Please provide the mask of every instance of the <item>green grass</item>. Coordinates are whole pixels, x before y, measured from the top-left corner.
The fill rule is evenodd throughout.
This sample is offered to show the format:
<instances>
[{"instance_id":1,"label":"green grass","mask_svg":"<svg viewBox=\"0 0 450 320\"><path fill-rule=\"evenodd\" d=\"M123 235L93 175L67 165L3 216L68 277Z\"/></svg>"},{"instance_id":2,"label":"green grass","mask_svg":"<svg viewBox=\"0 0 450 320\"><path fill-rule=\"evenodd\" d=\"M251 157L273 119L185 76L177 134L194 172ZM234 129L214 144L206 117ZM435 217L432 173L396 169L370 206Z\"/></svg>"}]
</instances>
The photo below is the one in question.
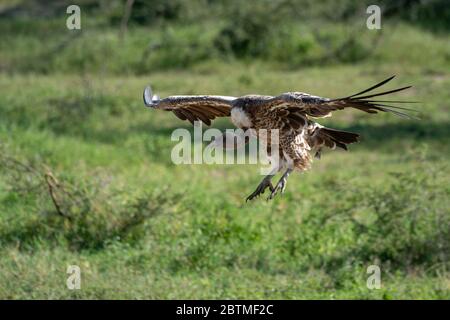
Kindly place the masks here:
<instances>
[{"instance_id":1,"label":"green grass","mask_svg":"<svg viewBox=\"0 0 450 320\"><path fill-rule=\"evenodd\" d=\"M291 176L286 194L269 203L261 200L245 204L244 199L260 180L257 166L174 166L170 161L170 131L178 127L190 127L168 114L144 109L139 97L144 84L152 81L162 94L192 92L236 93L261 92L275 93L296 88L330 96L352 92L380 79L385 72L366 74L361 66L281 72L259 66L230 66L212 74L197 72L155 74L150 77L108 78L68 76L2 76L0 82L5 91L1 98L0 137L3 146L2 153L38 168L45 163L60 180L83 191L92 203L85 215L73 210L78 215L72 223L57 215L42 181L35 177L20 180L4 167L0 187L0 244L0 298L11 298L449 298L448 265L449 242L448 133L448 77L418 74L399 77L398 84L415 83L415 89L405 96L428 102L421 107L425 114L421 122L395 118L390 115L371 116L350 111L338 113L326 124L360 131L364 140L348 152L328 151L309 173ZM130 230L122 230L119 225L144 208L132 209L140 198L161 206ZM82 290L74 292L65 288L66 266L77 263L82 269ZM366 289L366 267L377 263L382 269L382 290ZM15 191L14 187L30 188L34 185L39 187L31 193ZM226 119L217 123L220 128L230 126ZM162 199L157 194L162 192L168 196Z\"/></svg>"},{"instance_id":2,"label":"green grass","mask_svg":"<svg viewBox=\"0 0 450 320\"><path fill-rule=\"evenodd\" d=\"M228 59L215 54L189 56L189 50L156 53L143 63L143 69L137 71L146 42L145 29L131 30L122 47L115 32L98 30L87 33L44 61L37 58L62 40L51 36L40 43L24 23L24 31L16 38L9 33L1 52L0 101L0 299L63 298L125 298L178 299L182 298L349 299L450 299L450 191L449 184L450 86L448 38L404 25L386 30L375 52L358 63L342 62L306 64L301 58L294 69L280 62L279 52L270 52L255 61ZM401 99L420 100L421 121L407 120L386 114L372 115L349 111L336 112L333 117L319 121L328 126L355 131L362 135L361 143L351 146L349 152L329 151L313 163L311 172L291 175L285 194L270 202L261 199L245 204L245 197L253 191L261 178L256 165L207 165L175 166L170 159L172 131L177 128L193 128L168 113L145 109L141 100L142 88L150 82L161 96L173 94L276 94L288 91L303 91L324 96L335 97L353 93L391 75L396 74L395 86L414 84L412 89L397 95ZM73 291L66 288L67 265L80 265L82 273L82 289ZM380 290L368 290L366 268L373 264L380 265L382 286ZM54 196L71 218L61 216L52 202L45 176L50 171L56 179ZM185 29L176 27L172 30L174 39L194 37L199 26ZM211 29L199 38L207 48L216 30ZM232 126L227 119L220 119L213 126L223 129ZM167 58L154 68L152 63ZM330 32L331 26L324 26L325 33ZM156 38L163 35L152 29Z\"/></svg>"}]
</instances>

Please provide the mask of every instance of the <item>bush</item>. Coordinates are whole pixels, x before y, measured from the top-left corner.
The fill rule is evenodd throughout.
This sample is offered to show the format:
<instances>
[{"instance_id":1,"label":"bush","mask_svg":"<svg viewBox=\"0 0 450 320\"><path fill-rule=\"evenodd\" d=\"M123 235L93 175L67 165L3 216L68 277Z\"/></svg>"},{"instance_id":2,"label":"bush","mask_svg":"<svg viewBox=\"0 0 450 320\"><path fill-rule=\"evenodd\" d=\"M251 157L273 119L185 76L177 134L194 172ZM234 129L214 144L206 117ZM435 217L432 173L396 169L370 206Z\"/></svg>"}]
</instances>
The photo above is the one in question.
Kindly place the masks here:
<instances>
[{"instance_id":1,"label":"bush","mask_svg":"<svg viewBox=\"0 0 450 320\"><path fill-rule=\"evenodd\" d=\"M73 177L56 177L49 168L39 163L35 164L21 161L2 152L0 159L0 163L3 173L7 179L11 198L32 201L34 210L29 211L29 217L24 221L16 221L14 227L4 225L0 226L1 244L16 243L24 249L31 248L44 240L65 243L72 250L98 250L112 242L117 241L135 245L145 234L149 227L148 221L157 215L170 212L170 206L178 195L169 195L164 189L156 190L150 193L136 196L130 194L122 190L113 190L105 188L106 180L93 177L88 181L79 181Z\"/></svg>"},{"instance_id":2,"label":"bush","mask_svg":"<svg viewBox=\"0 0 450 320\"><path fill-rule=\"evenodd\" d=\"M130 24L147 25L155 24L156 22L176 20L179 19L182 13L182 9L183 5L181 0L135 0L130 14L129 21ZM121 23L124 13L124 5L118 6L110 13L110 19L111 23L116 25ZM126 4L126 1L122 2Z\"/></svg>"}]
</instances>

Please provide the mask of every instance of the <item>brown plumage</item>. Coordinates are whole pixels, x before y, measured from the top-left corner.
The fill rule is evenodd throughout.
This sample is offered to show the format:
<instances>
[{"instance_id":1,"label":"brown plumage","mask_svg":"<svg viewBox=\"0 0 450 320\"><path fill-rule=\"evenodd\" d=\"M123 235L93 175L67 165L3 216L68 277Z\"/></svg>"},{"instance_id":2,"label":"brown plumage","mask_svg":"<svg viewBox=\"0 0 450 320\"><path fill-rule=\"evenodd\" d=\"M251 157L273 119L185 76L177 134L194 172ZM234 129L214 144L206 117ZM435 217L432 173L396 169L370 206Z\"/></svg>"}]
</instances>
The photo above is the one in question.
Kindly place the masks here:
<instances>
[{"instance_id":1,"label":"brown plumage","mask_svg":"<svg viewBox=\"0 0 450 320\"><path fill-rule=\"evenodd\" d=\"M323 98L300 92L290 92L275 96L249 95L240 97L218 96L173 96L162 99L153 95L149 87L144 91L144 101L146 105L153 108L171 111L182 120L187 120L191 122L200 121L208 125L217 117L224 117L231 116L231 120L237 127L245 130L251 129L258 134L263 129L268 131L266 138L258 137L265 140L270 147L269 135L271 130L278 130L279 136L279 143L278 150L267 149L272 156L276 151L281 161L275 171L265 177L258 187L246 200L250 200L258 196L268 188L271 192L269 199L273 198L279 191L284 192L288 176L293 170L304 171L310 168L313 154L320 159L322 147L333 149L338 147L347 151L347 145L358 141L359 135L355 133L323 127L313 119L330 116L332 111L353 108L369 113L389 112L402 117L415 118L404 111L415 111L395 105L407 101L383 100L374 100L373 98L401 91L410 88L409 86L372 94L367 93L385 84L394 78L393 76L371 87L352 95L336 99ZM287 169L274 188L271 182L272 177L282 169Z\"/></svg>"}]
</instances>

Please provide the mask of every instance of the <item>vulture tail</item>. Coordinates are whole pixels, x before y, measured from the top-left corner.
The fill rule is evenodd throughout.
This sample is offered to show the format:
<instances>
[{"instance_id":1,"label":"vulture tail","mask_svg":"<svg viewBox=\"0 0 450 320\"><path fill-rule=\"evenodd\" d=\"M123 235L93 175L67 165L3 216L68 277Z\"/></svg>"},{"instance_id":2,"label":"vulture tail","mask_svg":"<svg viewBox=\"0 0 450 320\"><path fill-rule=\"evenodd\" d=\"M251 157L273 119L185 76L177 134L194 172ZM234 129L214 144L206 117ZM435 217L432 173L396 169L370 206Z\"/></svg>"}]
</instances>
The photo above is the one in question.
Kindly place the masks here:
<instances>
[{"instance_id":1,"label":"vulture tail","mask_svg":"<svg viewBox=\"0 0 450 320\"><path fill-rule=\"evenodd\" d=\"M358 142L359 138L359 134L354 133L346 131L344 131L322 127L319 132L319 139L323 140L324 145L328 147L333 149L337 146L347 151L347 144Z\"/></svg>"}]
</instances>

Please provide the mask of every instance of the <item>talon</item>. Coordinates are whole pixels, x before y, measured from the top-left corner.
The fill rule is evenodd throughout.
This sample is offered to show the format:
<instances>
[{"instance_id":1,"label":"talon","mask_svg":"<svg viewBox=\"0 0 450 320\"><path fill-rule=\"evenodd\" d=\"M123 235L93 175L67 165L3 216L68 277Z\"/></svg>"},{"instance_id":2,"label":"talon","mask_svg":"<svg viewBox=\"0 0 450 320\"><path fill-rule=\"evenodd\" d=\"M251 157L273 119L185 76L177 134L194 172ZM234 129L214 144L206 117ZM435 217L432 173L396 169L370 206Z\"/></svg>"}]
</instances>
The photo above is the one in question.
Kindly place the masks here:
<instances>
[{"instance_id":1,"label":"talon","mask_svg":"<svg viewBox=\"0 0 450 320\"><path fill-rule=\"evenodd\" d=\"M283 195L286 188L287 182L287 178L292 170L293 169L288 169L283 175L278 182L275 187L272 191L271 195L269 196L267 200L273 199L279 191L281 191L281 195L282 193Z\"/></svg>"},{"instance_id":2,"label":"talon","mask_svg":"<svg viewBox=\"0 0 450 320\"><path fill-rule=\"evenodd\" d=\"M275 185L275 189L274 187L272 191L271 189L271 194L268 196L267 201L270 200L272 200L274 198L278 191L278 183L276 187Z\"/></svg>"},{"instance_id":3,"label":"talon","mask_svg":"<svg viewBox=\"0 0 450 320\"><path fill-rule=\"evenodd\" d=\"M269 188L273 193L274 188L270 180L272 176L266 176L263 180L258 186L255 191L246 198L246 202L255 198L255 197L259 197L262 193L264 193L267 188Z\"/></svg>"}]
</instances>

